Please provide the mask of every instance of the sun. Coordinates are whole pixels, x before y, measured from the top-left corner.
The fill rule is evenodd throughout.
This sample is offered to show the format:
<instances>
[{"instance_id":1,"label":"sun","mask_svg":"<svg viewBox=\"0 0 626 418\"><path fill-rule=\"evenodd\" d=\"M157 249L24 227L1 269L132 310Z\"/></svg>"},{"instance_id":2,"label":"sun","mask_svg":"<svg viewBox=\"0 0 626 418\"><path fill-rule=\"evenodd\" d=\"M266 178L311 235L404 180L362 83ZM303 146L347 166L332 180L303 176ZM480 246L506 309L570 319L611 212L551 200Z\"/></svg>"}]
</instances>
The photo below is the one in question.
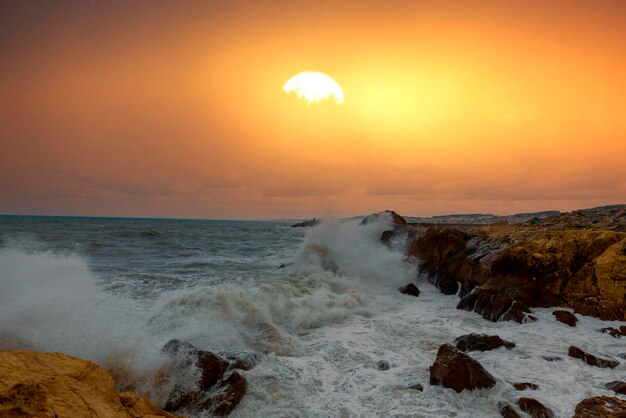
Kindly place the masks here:
<instances>
[{"instance_id":1,"label":"sun","mask_svg":"<svg viewBox=\"0 0 626 418\"><path fill-rule=\"evenodd\" d=\"M308 72L302 72L293 76L284 84L283 89L286 93L296 92L297 96L303 98L309 103L317 103L327 99L333 99L338 104L342 104L344 100L343 92L339 84L332 77L320 72L306 71Z\"/></svg>"}]
</instances>

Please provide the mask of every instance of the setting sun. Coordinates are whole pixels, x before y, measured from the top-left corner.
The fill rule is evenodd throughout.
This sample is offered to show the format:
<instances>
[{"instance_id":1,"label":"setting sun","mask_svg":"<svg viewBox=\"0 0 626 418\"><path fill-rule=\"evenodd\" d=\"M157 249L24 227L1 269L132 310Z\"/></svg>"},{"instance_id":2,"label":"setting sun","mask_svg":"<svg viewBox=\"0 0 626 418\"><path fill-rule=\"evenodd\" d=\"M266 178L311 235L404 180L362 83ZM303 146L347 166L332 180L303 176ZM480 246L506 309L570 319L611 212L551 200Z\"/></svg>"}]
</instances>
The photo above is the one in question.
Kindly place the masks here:
<instances>
[{"instance_id":1,"label":"setting sun","mask_svg":"<svg viewBox=\"0 0 626 418\"><path fill-rule=\"evenodd\" d=\"M338 104L343 103L344 97L343 92L339 84L331 77L323 73L310 71L300 73L290 78L282 88L287 93L296 92L297 96L303 98L309 103L317 103L323 100L332 98Z\"/></svg>"}]
</instances>

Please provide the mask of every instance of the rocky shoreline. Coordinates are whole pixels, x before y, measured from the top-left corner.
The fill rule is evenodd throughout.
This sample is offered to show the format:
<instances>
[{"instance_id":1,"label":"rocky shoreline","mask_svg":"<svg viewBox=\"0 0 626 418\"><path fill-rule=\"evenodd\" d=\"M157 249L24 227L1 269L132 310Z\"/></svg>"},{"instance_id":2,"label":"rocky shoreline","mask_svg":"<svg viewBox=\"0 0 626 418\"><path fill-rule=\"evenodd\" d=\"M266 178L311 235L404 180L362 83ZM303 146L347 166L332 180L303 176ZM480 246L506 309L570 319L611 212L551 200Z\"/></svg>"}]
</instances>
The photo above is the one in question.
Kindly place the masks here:
<instances>
[{"instance_id":1,"label":"rocky shoreline","mask_svg":"<svg viewBox=\"0 0 626 418\"><path fill-rule=\"evenodd\" d=\"M554 321L562 322L562 326L576 327L580 315L597 317L603 320L626 321L626 233L623 228L626 211L624 206L612 206L600 210L580 211L532 220L523 225L512 225L502 222L487 226L428 226L413 224L394 212L388 211L364 217L362 224L372 222L383 216L391 217L393 227L382 233L380 239L384 244L405 250L407 258L418 264L420 273L445 294L459 296L457 308L477 313L488 321L511 321L511 326L534 321L533 308L554 308ZM77 416L106 417L172 417L208 411L216 416L225 416L235 409L247 392L246 372L255 366L256 358L232 358L199 349L184 341L172 340L163 347L164 356L170 360L170 370L184 371L193 377L184 385L176 385L168 389L162 409L155 406L146 398L131 392L116 392L113 377L94 363L59 353L43 353L27 351L0 351L0 416L72 417ZM490 390L499 380L472 356L472 352L499 349L508 353L515 345L515 340L507 341L497 335L467 334L441 345L429 370L430 384L445 387L460 393L466 390ZM618 396L626 394L626 381L606 381L606 388L617 396L594 396L579 400L574 417L626 417L626 400ZM502 403L498 412L504 417L554 417L554 412L531 396L521 396L517 401ZM626 353L615 358L598 351L589 352L565 342L564 356L569 356L587 367L610 368L622 367ZM626 324L596 330L619 340L626 335ZM420 302L420 291L415 283L408 283L398 291ZM537 383L530 381L505 382L520 391L538 390ZM423 391L421 383L410 386L412 390ZM162 371L162 381L167 382L168 368ZM378 369L385 370L390 366L383 364Z\"/></svg>"}]
</instances>

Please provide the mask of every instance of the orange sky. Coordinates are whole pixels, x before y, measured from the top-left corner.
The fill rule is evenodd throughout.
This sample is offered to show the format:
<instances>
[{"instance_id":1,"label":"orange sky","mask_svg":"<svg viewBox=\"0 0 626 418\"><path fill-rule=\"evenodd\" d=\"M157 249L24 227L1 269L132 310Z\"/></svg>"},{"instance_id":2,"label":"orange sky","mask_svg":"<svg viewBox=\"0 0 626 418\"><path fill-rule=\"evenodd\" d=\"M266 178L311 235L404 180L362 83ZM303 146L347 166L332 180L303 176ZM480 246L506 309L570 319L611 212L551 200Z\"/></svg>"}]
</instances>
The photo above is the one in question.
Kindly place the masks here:
<instances>
[{"instance_id":1,"label":"orange sky","mask_svg":"<svg viewBox=\"0 0 626 418\"><path fill-rule=\"evenodd\" d=\"M509 213L549 209L568 210L626 201L626 2L622 1L447 1L243 2L0 2L0 213L225 218L271 218L355 215L390 208L407 215L428 215L461 212ZM283 92L281 86L291 75L308 70L324 71L342 85L346 103L309 105Z\"/></svg>"}]
</instances>

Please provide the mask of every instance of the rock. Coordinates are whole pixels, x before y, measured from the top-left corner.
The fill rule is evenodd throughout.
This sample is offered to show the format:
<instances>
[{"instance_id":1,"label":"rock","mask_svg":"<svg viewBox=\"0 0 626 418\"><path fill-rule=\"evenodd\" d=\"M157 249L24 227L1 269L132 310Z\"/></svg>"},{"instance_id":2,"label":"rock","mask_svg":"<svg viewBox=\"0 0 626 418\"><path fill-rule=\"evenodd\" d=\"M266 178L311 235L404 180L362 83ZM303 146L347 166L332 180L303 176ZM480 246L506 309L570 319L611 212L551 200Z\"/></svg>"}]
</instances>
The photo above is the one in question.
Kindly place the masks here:
<instances>
[{"instance_id":1,"label":"rock","mask_svg":"<svg viewBox=\"0 0 626 418\"><path fill-rule=\"evenodd\" d=\"M26 351L0 351L0 416L7 417L29 416L44 417L71 417L114 418L163 417L172 418L175 416L152 405L147 399L132 392L117 392L111 375L94 363L59 353L46 353Z\"/></svg>"},{"instance_id":2,"label":"rock","mask_svg":"<svg viewBox=\"0 0 626 418\"><path fill-rule=\"evenodd\" d=\"M392 225L394 227L406 225L407 223L405 219L394 211L390 210L386 210L384 211L368 215L361 220L360 225L365 225L369 224L373 222L378 222L381 217L390 217Z\"/></svg>"},{"instance_id":3,"label":"rock","mask_svg":"<svg viewBox=\"0 0 626 418\"><path fill-rule=\"evenodd\" d=\"M409 295L417 297L420 293L419 289L412 283L410 283L398 289L400 293Z\"/></svg>"},{"instance_id":4,"label":"rock","mask_svg":"<svg viewBox=\"0 0 626 418\"><path fill-rule=\"evenodd\" d=\"M557 321L564 323L570 326L571 327L575 327L576 325L577 319L575 315L570 312L562 310L555 310L552 314L554 315Z\"/></svg>"},{"instance_id":5,"label":"rock","mask_svg":"<svg viewBox=\"0 0 626 418\"><path fill-rule=\"evenodd\" d=\"M188 386L177 386L170 394L165 406L165 410L174 412L182 410L190 410L196 412L209 410L213 415L220 416L228 415L238 404L246 391L247 383L244 377L235 371L227 372L235 368L245 368L239 361L232 364L214 353L198 349L189 343L178 340L171 340L163 347L163 351L169 355L175 362L175 367L179 370L195 368L200 372L196 382L189 382Z\"/></svg>"},{"instance_id":6,"label":"rock","mask_svg":"<svg viewBox=\"0 0 626 418\"><path fill-rule=\"evenodd\" d=\"M620 358L625 359L626 359L626 353L619 353L617 356Z\"/></svg>"},{"instance_id":7,"label":"rock","mask_svg":"<svg viewBox=\"0 0 626 418\"><path fill-rule=\"evenodd\" d=\"M390 363L386 360L381 360L376 363L378 370L385 371L390 369Z\"/></svg>"},{"instance_id":8,"label":"rock","mask_svg":"<svg viewBox=\"0 0 626 418\"><path fill-rule=\"evenodd\" d=\"M615 360L605 359L599 358L582 350L579 348L574 346L570 346L567 354L571 357L583 360L589 365L590 365L602 368L614 368L618 366L619 362Z\"/></svg>"},{"instance_id":9,"label":"rock","mask_svg":"<svg viewBox=\"0 0 626 418\"><path fill-rule=\"evenodd\" d=\"M476 351L487 351L504 346L508 349L512 349L516 345L513 343L502 339L498 336L494 335L479 334L474 333L465 335L455 338L456 347L463 352Z\"/></svg>"},{"instance_id":10,"label":"rock","mask_svg":"<svg viewBox=\"0 0 626 418\"><path fill-rule=\"evenodd\" d=\"M313 218L315 219L309 220L308 220L296 223L296 224L291 225L291 227L311 227L319 225L321 222L320 220Z\"/></svg>"},{"instance_id":11,"label":"rock","mask_svg":"<svg viewBox=\"0 0 626 418\"><path fill-rule=\"evenodd\" d=\"M512 406L508 404L503 404L505 405L501 405L499 410L502 417L507 418L521 418L521 416L516 412Z\"/></svg>"},{"instance_id":12,"label":"rock","mask_svg":"<svg viewBox=\"0 0 626 418\"><path fill-rule=\"evenodd\" d=\"M569 308L580 314L598 317L605 320L626 320L626 233L600 230L551 230L526 226L507 225L462 229L432 226L408 242L407 254L419 260L419 270L445 294L459 294L461 300L457 307L475 312L492 321L508 320L522 322L529 320L530 308L558 306Z\"/></svg>"},{"instance_id":13,"label":"rock","mask_svg":"<svg viewBox=\"0 0 626 418\"><path fill-rule=\"evenodd\" d=\"M544 217L534 222L535 226L552 229L583 229L608 230L626 232L626 205L619 204L586 209L563 213L559 213L551 216Z\"/></svg>"},{"instance_id":14,"label":"rock","mask_svg":"<svg viewBox=\"0 0 626 418\"><path fill-rule=\"evenodd\" d=\"M537 384L526 382L522 382L518 383L513 383L513 385L512 385L515 389L520 391L528 389L533 390L538 390L539 388Z\"/></svg>"},{"instance_id":15,"label":"rock","mask_svg":"<svg viewBox=\"0 0 626 418\"><path fill-rule=\"evenodd\" d=\"M605 386L606 388L615 392L619 394L626 395L626 382L622 381L610 381L612 382L608 382Z\"/></svg>"},{"instance_id":16,"label":"rock","mask_svg":"<svg viewBox=\"0 0 626 418\"><path fill-rule=\"evenodd\" d=\"M534 418L553 418L554 416L553 412L548 408L538 401L532 398L523 397L516 402L522 411Z\"/></svg>"},{"instance_id":17,"label":"rock","mask_svg":"<svg viewBox=\"0 0 626 418\"><path fill-rule=\"evenodd\" d=\"M610 334L611 336L615 338L619 338L623 336L626 336L626 325L623 325L618 328L609 327L603 328L599 331Z\"/></svg>"},{"instance_id":18,"label":"rock","mask_svg":"<svg viewBox=\"0 0 626 418\"><path fill-rule=\"evenodd\" d=\"M415 385L409 387L408 389L416 390L417 391L422 392L423 390L423 385L419 384L415 384Z\"/></svg>"},{"instance_id":19,"label":"rock","mask_svg":"<svg viewBox=\"0 0 626 418\"><path fill-rule=\"evenodd\" d=\"M449 344L445 344L439 347L436 360L430 368L430 385L441 385L445 387L453 389L459 393L466 389L472 390L493 387L496 383L495 378L485 370L479 362Z\"/></svg>"},{"instance_id":20,"label":"rock","mask_svg":"<svg viewBox=\"0 0 626 418\"><path fill-rule=\"evenodd\" d=\"M626 417L626 401L616 397L600 396L596 396L582 401L576 406L574 418L622 418Z\"/></svg>"},{"instance_id":21,"label":"rock","mask_svg":"<svg viewBox=\"0 0 626 418\"><path fill-rule=\"evenodd\" d=\"M542 358L549 362L557 361L561 361L564 360L560 357L556 356L542 356Z\"/></svg>"}]
</instances>

